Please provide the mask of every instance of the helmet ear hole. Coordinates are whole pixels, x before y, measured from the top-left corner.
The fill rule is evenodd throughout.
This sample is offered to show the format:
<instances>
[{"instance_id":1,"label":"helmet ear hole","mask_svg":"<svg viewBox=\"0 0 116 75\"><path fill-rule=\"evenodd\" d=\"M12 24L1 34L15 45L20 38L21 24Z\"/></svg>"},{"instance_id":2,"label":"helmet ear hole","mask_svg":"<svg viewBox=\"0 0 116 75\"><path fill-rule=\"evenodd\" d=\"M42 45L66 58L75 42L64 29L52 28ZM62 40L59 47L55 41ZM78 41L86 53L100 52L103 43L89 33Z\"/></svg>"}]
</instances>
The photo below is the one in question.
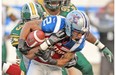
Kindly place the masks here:
<instances>
[{"instance_id":1,"label":"helmet ear hole","mask_svg":"<svg viewBox=\"0 0 116 75\"><path fill-rule=\"evenodd\" d=\"M72 31L75 30L86 33L90 32L89 31L89 21L87 16L84 12L77 10L75 10L71 12L66 16L65 24L66 22L66 28L65 26L66 33L69 37L70 36L72 35Z\"/></svg>"},{"instance_id":2,"label":"helmet ear hole","mask_svg":"<svg viewBox=\"0 0 116 75\"><path fill-rule=\"evenodd\" d=\"M28 9L28 7L25 8Z\"/></svg>"}]
</instances>

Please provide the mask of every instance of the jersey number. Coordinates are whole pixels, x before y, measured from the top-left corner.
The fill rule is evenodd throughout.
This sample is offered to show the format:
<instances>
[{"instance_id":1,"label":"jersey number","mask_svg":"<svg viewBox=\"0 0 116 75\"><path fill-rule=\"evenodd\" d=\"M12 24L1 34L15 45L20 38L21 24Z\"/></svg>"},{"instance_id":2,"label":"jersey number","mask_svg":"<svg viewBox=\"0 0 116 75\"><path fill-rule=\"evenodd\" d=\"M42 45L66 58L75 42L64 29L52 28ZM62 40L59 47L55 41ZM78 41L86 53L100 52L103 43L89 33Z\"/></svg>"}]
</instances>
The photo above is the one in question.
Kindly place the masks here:
<instances>
[{"instance_id":1,"label":"jersey number","mask_svg":"<svg viewBox=\"0 0 116 75\"><path fill-rule=\"evenodd\" d=\"M52 17L50 17L46 18L43 22L43 26L47 25L48 24L52 23Z\"/></svg>"}]
</instances>

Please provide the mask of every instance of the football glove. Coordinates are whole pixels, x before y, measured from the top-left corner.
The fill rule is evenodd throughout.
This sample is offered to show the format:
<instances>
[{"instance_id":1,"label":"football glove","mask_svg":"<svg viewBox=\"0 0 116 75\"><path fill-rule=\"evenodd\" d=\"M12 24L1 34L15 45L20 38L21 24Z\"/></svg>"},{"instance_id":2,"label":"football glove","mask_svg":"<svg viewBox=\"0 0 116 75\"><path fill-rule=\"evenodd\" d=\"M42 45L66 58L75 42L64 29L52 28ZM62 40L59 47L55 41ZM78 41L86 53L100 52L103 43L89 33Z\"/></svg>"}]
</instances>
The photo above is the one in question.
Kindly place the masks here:
<instances>
[{"instance_id":1,"label":"football glove","mask_svg":"<svg viewBox=\"0 0 116 75\"><path fill-rule=\"evenodd\" d=\"M54 33L49 37L48 41L49 39L50 44L48 45L53 45L58 42L65 38L66 35L64 29L61 30L56 33Z\"/></svg>"},{"instance_id":2,"label":"football glove","mask_svg":"<svg viewBox=\"0 0 116 75\"><path fill-rule=\"evenodd\" d=\"M104 55L109 62L113 62L113 55L111 51L106 47L105 47L101 50L100 51L101 53L102 51Z\"/></svg>"},{"instance_id":3,"label":"football glove","mask_svg":"<svg viewBox=\"0 0 116 75\"><path fill-rule=\"evenodd\" d=\"M63 67L68 68L75 66L77 61L77 57L76 56L70 60L70 61Z\"/></svg>"},{"instance_id":4,"label":"football glove","mask_svg":"<svg viewBox=\"0 0 116 75\"><path fill-rule=\"evenodd\" d=\"M56 60L51 57L51 53L52 51L51 50L47 50L43 51L44 50L39 50L39 52L34 54L37 56L38 56L38 59L39 57L42 61L47 62L52 65L56 65L57 64L57 60Z\"/></svg>"},{"instance_id":5,"label":"football glove","mask_svg":"<svg viewBox=\"0 0 116 75\"><path fill-rule=\"evenodd\" d=\"M26 42L22 39L19 39L19 41L18 48L21 53L25 55L27 55L28 51L33 48L27 46Z\"/></svg>"},{"instance_id":6,"label":"football glove","mask_svg":"<svg viewBox=\"0 0 116 75\"><path fill-rule=\"evenodd\" d=\"M51 55L51 50L44 50L46 51L42 50L40 50L36 53L34 54L40 58L42 58L42 60L47 61L48 61L48 59Z\"/></svg>"},{"instance_id":7,"label":"football glove","mask_svg":"<svg viewBox=\"0 0 116 75\"><path fill-rule=\"evenodd\" d=\"M54 33L47 39L40 45L41 50L47 50L48 47L52 46L56 43L60 41L66 37L66 35L64 31L64 29L61 30L56 33Z\"/></svg>"}]
</instances>

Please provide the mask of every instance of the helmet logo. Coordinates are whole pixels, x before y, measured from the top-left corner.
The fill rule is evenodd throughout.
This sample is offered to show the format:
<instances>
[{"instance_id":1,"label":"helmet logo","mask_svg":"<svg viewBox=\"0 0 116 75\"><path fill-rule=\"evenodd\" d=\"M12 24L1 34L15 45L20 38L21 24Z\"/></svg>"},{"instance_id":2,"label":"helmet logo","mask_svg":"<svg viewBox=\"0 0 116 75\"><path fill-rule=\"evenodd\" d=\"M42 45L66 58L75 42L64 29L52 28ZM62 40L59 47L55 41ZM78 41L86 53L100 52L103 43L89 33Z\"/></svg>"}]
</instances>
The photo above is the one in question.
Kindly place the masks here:
<instances>
[{"instance_id":1,"label":"helmet logo","mask_svg":"<svg viewBox=\"0 0 116 75\"><path fill-rule=\"evenodd\" d=\"M70 15L73 17L69 18L69 20L70 22L76 24L74 25L78 25L78 21L80 18L80 17L74 14Z\"/></svg>"},{"instance_id":2,"label":"helmet logo","mask_svg":"<svg viewBox=\"0 0 116 75\"><path fill-rule=\"evenodd\" d=\"M79 16L73 15L72 14L73 18L73 23L77 25L78 25L78 20L81 18Z\"/></svg>"}]
</instances>

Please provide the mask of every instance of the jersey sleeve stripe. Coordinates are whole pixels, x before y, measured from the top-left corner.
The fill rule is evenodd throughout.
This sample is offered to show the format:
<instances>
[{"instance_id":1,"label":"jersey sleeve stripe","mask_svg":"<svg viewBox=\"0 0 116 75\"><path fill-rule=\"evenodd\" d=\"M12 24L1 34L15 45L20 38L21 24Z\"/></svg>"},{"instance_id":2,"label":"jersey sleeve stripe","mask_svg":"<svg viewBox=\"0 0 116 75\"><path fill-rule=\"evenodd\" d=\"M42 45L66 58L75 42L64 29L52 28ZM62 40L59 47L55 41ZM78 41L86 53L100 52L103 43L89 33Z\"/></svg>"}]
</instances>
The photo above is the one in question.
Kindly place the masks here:
<instances>
[{"instance_id":1,"label":"jersey sleeve stripe","mask_svg":"<svg viewBox=\"0 0 116 75\"><path fill-rule=\"evenodd\" d=\"M61 18L57 16L56 15L57 19L56 25L53 32L54 33L55 33L59 31L61 23Z\"/></svg>"},{"instance_id":2,"label":"jersey sleeve stripe","mask_svg":"<svg viewBox=\"0 0 116 75\"><path fill-rule=\"evenodd\" d=\"M35 15L36 15L36 13L33 3L29 3L30 6L32 10L32 14Z\"/></svg>"}]
</instances>

